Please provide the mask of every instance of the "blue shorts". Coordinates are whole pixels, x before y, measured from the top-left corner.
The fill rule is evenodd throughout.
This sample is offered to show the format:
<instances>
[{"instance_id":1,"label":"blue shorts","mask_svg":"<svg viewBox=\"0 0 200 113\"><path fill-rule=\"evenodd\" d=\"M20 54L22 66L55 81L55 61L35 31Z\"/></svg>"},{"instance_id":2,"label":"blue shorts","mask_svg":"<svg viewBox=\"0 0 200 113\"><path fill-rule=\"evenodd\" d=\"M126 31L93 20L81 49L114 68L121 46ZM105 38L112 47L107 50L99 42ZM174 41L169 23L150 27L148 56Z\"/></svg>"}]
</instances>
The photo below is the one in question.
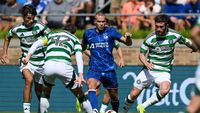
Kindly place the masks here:
<instances>
[{"instance_id":1,"label":"blue shorts","mask_svg":"<svg viewBox=\"0 0 200 113\"><path fill-rule=\"evenodd\" d=\"M93 78L101 82L102 85L103 83L103 87L107 89L113 89L118 88L118 83L116 75L115 70L104 72L98 71L94 71L90 69L89 69L87 74L86 76L86 80L90 79L88 78Z\"/></svg>"}]
</instances>

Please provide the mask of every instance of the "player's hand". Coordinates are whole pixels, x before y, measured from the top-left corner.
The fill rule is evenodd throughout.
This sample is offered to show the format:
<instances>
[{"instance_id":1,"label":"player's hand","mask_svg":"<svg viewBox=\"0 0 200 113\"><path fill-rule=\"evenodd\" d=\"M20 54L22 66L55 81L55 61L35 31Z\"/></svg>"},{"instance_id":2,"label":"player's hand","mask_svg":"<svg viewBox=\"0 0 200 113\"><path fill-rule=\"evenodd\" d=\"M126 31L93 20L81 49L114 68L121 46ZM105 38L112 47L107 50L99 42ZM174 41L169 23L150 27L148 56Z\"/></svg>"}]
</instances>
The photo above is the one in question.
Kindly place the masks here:
<instances>
[{"instance_id":1,"label":"player's hand","mask_svg":"<svg viewBox=\"0 0 200 113\"><path fill-rule=\"evenodd\" d=\"M29 60L26 56L26 58L22 59L23 64L26 65L28 65L26 64L30 61Z\"/></svg>"},{"instance_id":2,"label":"player's hand","mask_svg":"<svg viewBox=\"0 0 200 113\"><path fill-rule=\"evenodd\" d=\"M26 57L23 59L22 58L22 62L24 65L28 65L26 64L28 63L30 59L32 54L28 53Z\"/></svg>"},{"instance_id":3,"label":"player's hand","mask_svg":"<svg viewBox=\"0 0 200 113\"><path fill-rule=\"evenodd\" d=\"M7 55L3 54L0 59L2 60L0 61L4 64L6 64L8 60L8 59Z\"/></svg>"},{"instance_id":4,"label":"player's hand","mask_svg":"<svg viewBox=\"0 0 200 113\"><path fill-rule=\"evenodd\" d=\"M124 36L127 37L132 37L132 34L128 32L126 32Z\"/></svg>"},{"instance_id":5,"label":"player's hand","mask_svg":"<svg viewBox=\"0 0 200 113\"><path fill-rule=\"evenodd\" d=\"M153 70L154 66L155 65L151 62L149 63L148 63L144 66L146 66L148 70Z\"/></svg>"},{"instance_id":6,"label":"player's hand","mask_svg":"<svg viewBox=\"0 0 200 113\"><path fill-rule=\"evenodd\" d=\"M193 45L191 48L192 49L191 53L194 52L199 52L199 48L194 44Z\"/></svg>"},{"instance_id":7,"label":"player's hand","mask_svg":"<svg viewBox=\"0 0 200 113\"><path fill-rule=\"evenodd\" d=\"M81 73L80 72L78 77L74 82L78 83L78 87L82 87L82 83L85 82L84 77L83 79L83 74Z\"/></svg>"},{"instance_id":8,"label":"player's hand","mask_svg":"<svg viewBox=\"0 0 200 113\"><path fill-rule=\"evenodd\" d=\"M199 52L199 49L192 49L191 53L195 52Z\"/></svg>"},{"instance_id":9,"label":"player's hand","mask_svg":"<svg viewBox=\"0 0 200 113\"><path fill-rule=\"evenodd\" d=\"M123 67L125 64L124 65L124 60L123 59L119 59L118 65L119 67Z\"/></svg>"}]
</instances>

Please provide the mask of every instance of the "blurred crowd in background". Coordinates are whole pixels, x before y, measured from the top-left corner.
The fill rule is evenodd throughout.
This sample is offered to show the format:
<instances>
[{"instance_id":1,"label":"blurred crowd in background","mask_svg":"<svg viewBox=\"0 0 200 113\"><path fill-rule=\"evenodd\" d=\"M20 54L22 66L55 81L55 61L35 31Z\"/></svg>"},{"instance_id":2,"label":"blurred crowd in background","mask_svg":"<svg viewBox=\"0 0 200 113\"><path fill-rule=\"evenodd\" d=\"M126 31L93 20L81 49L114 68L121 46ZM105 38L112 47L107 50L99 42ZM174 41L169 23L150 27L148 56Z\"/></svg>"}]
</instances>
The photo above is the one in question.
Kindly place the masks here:
<instances>
[{"instance_id":1,"label":"blurred crowd in background","mask_svg":"<svg viewBox=\"0 0 200 113\"><path fill-rule=\"evenodd\" d=\"M0 0L0 15L1 13L0 22L0 30L6 31L16 24L22 22L22 18L19 16L21 9L23 5L32 4L36 9L38 14L37 19L48 26L48 27L57 29L62 28L64 24L70 23L76 25L78 28L83 29L93 26L93 21L94 19L92 15L80 16L76 16L76 14L92 14L98 11L102 11L107 14L115 14L118 16L109 16L110 24L115 26L120 29L122 29L125 33L129 28L132 31L136 31L140 29L145 29L154 30L154 14L164 13L177 14L185 14L190 13L191 15L169 15L169 27L179 30L191 29L200 19L198 19L199 15L192 15L195 14L200 14L200 4L199 0ZM144 14L144 16L131 16L127 16L128 14L132 15L136 14L137 15Z\"/></svg>"}]
</instances>

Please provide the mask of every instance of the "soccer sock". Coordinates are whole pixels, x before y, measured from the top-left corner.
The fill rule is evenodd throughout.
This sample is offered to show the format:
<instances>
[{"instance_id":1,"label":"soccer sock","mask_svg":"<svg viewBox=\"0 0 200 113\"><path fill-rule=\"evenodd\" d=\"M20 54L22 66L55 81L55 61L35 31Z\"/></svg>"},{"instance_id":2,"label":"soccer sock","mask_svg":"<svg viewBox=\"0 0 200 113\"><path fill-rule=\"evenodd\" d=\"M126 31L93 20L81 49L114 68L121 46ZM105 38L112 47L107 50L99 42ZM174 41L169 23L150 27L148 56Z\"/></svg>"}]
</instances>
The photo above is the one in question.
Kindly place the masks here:
<instances>
[{"instance_id":1,"label":"soccer sock","mask_svg":"<svg viewBox=\"0 0 200 113\"><path fill-rule=\"evenodd\" d=\"M134 101L131 100L130 95L128 95L125 99L124 105L123 106L122 113L127 113L128 111L131 107L134 102Z\"/></svg>"},{"instance_id":2,"label":"soccer sock","mask_svg":"<svg viewBox=\"0 0 200 113\"><path fill-rule=\"evenodd\" d=\"M92 112L92 107L90 103L85 96L78 98L79 102L80 102L83 109L88 113L92 113L93 111Z\"/></svg>"},{"instance_id":3,"label":"soccer sock","mask_svg":"<svg viewBox=\"0 0 200 113\"><path fill-rule=\"evenodd\" d=\"M47 113L48 111L48 109L50 105L48 99L44 97L41 97L40 100L40 113Z\"/></svg>"},{"instance_id":4,"label":"soccer sock","mask_svg":"<svg viewBox=\"0 0 200 113\"><path fill-rule=\"evenodd\" d=\"M31 103L23 103L23 107L24 113L30 113L30 109Z\"/></svg>"},{"instance_id":5,"label":"soccer sock","mask_svg":"<svg viewBox=\"0 0 200 113\"><path fill-rule=\"evenodd\" d=\"M100 109L100 113L105 113L109 103L102 103Z\"/></svg>"},{"instance_id":6,"label":"soccer sock","mask_svg":"<svg viewBox=\"0 0 200 113\"><path fill-rule=\"evenodd\" d=\"M92 109L98 109L98 100L96 94L96 90L94 89L89 89L88 92L88 97L92 107Z\"/></svg>"},{"instance_id":7,"label":"soccer sock","mask_svg":"<svg viewBox=\"0 0 200 113\"><path fill-rule=\"evenodd\" d=\"M116 112L118 113L119 104L119 100L117 101L113 101L111 100L112 109Z\"/></svg>"},{"instance_id":8,"label":"soccer sock","mask_svg":"<svg viewBox=\"0 0 200 113\"><path fill-rule=\"evenodd\" d=\"M163 98L165 97L162 97L159 91L158 91L156 92L148 99L141 105L145 108L146 108L157 103L158 102Z\"/></svg>"}]
</instances>

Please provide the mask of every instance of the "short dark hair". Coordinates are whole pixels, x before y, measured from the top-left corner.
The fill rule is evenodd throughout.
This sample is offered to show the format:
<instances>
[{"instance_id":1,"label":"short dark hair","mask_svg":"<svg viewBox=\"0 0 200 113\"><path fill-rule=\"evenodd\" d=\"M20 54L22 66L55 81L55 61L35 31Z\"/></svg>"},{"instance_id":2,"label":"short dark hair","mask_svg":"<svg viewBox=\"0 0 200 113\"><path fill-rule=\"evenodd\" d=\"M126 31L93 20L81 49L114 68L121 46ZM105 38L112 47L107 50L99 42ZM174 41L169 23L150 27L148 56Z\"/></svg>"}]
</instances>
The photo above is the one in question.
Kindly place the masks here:
<instances>
[{"instance_id":1,"label":"short dark hair","mask_svg":"<svg viewBox=\"0 0 200 113\"><path fill-rule=\"evenodd\" d=\"M77 33L76 32L76 28L75 25L71 24L72 23L68 23L64 26L64 30L68 31L73 34Z\"/></svg>"},{"instance_id":2,"label":"short dark hair","mask_svg":"<svg viewBox=\"0 0 200 113\"><path fill-rule=\"evenodd\" d=\"M22 11L20 12L22 12L22 16L28 16L26 15L31 14L35 16L37 15L36 9L31 5L26 5L22 7Z\"/></svg>"},{"instance_id":3,"label":"short dark hair","mask_svg":"<svg viewBox=\"0 0 200 113\"><path fill-rule=\"evenodd\" d=\"M95 18L95 20L97 15L104 16L105 16L105 13L102 11L98 11L97 13L96 11Z\"/></svg>"},{"instance_id":4,"label":"short dark hair","mask_svg":"<svg viewBox=\"0 0 200 113\"><path fill-rule=\"evenodd\" d=\"M168 16L167 15L161 14L162 15L157 15L155 18L155 22L161 22L168 23Z\"/></svg>"}]
</instances>

